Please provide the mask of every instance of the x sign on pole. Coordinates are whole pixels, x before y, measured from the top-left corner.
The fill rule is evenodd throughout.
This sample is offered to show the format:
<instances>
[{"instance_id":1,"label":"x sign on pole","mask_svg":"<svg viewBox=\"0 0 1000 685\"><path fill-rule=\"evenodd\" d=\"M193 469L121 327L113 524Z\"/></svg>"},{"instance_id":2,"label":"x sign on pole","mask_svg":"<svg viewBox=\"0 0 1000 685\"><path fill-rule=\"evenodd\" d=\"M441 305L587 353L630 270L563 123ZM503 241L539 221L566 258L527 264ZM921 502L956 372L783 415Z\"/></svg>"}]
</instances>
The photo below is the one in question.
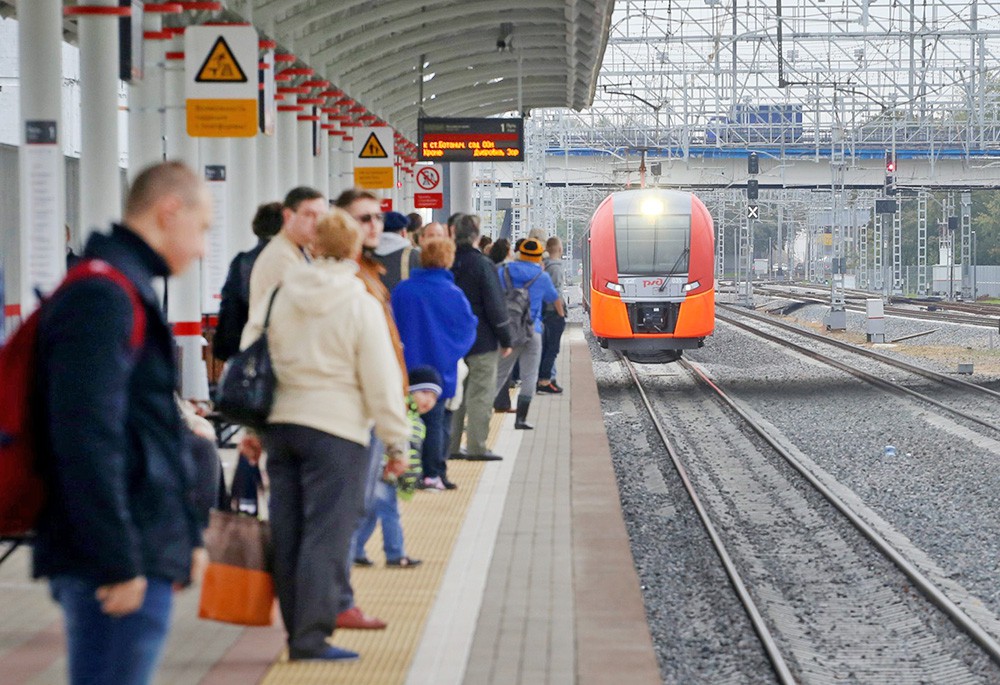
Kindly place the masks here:
<instances>
[{"instance_id":1,"label":"x sign on pole","mask_svg":"<svg viewBox=\"0 0 1000 685\"><path fill-rule=\"evenodd\" d=\"M759 209L757 205L753 204L747 206L747 219L759 219Z\"/></svg>"}]
</instances>

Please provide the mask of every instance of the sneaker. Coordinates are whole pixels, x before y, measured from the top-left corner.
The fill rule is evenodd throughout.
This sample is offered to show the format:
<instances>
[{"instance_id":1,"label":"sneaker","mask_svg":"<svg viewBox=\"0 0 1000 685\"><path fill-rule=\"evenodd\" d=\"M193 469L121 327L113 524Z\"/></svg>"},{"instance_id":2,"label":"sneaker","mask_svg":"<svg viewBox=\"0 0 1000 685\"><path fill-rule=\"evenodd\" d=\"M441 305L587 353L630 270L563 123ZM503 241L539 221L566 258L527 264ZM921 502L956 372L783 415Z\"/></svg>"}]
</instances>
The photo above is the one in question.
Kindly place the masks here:
<instances>
[{"instance_id":1,"label":"sneaker","mask_svg":"<svg viewBox=\"0 0 1000 685\"><path fill-rule=\"evenodd\" d=\"M446 476L441 476L440 479L443 485L446 490L456 490L458 486L453 482L449 480Z\"/></svg>"},{"instance_id":2,"label":"sneaker","mask_svg":"<svg viewBox=\"0 0 1000 685\"><path fill-rule=\"evenodd\" d=\"M367 557L358 557L353 560L353 565L360 567L372 567L375 563Z\"/></svg>"},{"instance_id":3,"label":"sneaker","mask_svg":"<svg viewBox=\"0 0 1000 685\"><path fill-rule=\"evenodd\" d=\"M563 388L557 384L556 380L552 379L549 383L551 387L555 389L557 393L561 393L563 392Z\"/></svg>"},{"instance_id":4,"label":"sneaker","mask_svg":"<svg viewBox=\"0 0 1000 685\"><path fill-rule=\"evenodd\" d=\"M342 662L359 660L360 656L358 653L331 645L328 645L320 651L315 653L299 652L295 650L290 650L289 655L289 661L337 661Z\"/></svg>"},{"instance_id":5,"label":"sneaker","mask_svg":"<svg viewBox=\"0 0 1000 685\"><path fill-rule=\"evenodd\" d=\"M411 568L418 566L422 563L422 560L413 559L405 556L395 560L386 560L386 567Z\"/></svg>"},{"instance_id":6,"label":"sneaker","mask_svg":"<svg viewBox=\"0 0 1000 685\"><path fill-rule=\"evenodd\" d=\"M442 491L446 489L445 486L440 477L428 478L430 477L424 477L420 482L420 489L429 490L436 491L434 490Z\"/></svg>"},{"instance_id":7,"label":"sneaker","mask_svg":"<svg viewBox=\"0 0 1000 685\"><path fill-rule=\"evenodd\" d=\"M545 394L559 394L563 392L562 389L555 385L555 384L551 382L546 384L539 383L536 387L536 393Z\"/></svg>"},{"instance_id":8,"label":"sneaker","mask_svg":"<svg viewBox=\"0 0 1000 685\"><path fill-rule=\"evenodd\" d=\"M500 455L496 454L488 450L482 454L474 455L466 455L465 459L469 461L500 461L504 458Z\"/></svg>"}]
</instances>

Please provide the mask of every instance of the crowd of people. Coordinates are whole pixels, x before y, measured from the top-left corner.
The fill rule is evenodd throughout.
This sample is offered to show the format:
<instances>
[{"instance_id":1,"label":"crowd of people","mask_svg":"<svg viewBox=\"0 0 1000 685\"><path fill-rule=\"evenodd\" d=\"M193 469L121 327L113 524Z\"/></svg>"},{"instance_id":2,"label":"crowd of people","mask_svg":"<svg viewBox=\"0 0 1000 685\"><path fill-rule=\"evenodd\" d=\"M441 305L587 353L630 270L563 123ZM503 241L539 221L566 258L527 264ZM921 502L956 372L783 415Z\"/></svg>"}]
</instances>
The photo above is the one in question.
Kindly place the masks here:
<instances>
[{"instance_id":1,"label":"crowd of people","mask_svg":"<svg viewBox=\"0 0 1000 685\"><path fill-rule=\"evenodd\" d=\"M353 188L330 200L314 188L296 187L279 203L261 205L253 222L259 245L235 257L225 287L213 352L224 359L253 343L265 328L276 380L274 405L265 429L246 432L240 443L240 469L254 473L249 492L231 496L238 502L253 501L259 483L268 482L275 588L288 638L289 660L355 660L359 654L327 642L335 629L382 629L387 623L357 606L350 581L351 566L372 566L364 545L381 522L386 567L415 569L421 561L407 554L397 500L458 488L448 475L448 459L501 460L487 445L490 417L518 378L515 428L529 431L528 412L535 393L561 394L553 368L565 322L560 241L533 233L516 245L483 236L478 216L462 213L422 226L420 214L383 213L377 194ZM167 322L152 280L180 272L203 253L212 208L203 182L185 166L168 162L143 171L132 186L123 222L108 236L94 234L82 257L103 259L133 282L146 316L139 349L129 348L134 317L127 293L109 283L75 283L47 304L40 338L42 403L51 497L39 525L34 574L49 577L53 595L65 613L73 682L145 683L152 677L169 624L171 587L191 583L204 563L201 534L205 519L190 494L199 479L180 446L187 430L173 394L176 371Z\"/></svg>"}]
</instances>

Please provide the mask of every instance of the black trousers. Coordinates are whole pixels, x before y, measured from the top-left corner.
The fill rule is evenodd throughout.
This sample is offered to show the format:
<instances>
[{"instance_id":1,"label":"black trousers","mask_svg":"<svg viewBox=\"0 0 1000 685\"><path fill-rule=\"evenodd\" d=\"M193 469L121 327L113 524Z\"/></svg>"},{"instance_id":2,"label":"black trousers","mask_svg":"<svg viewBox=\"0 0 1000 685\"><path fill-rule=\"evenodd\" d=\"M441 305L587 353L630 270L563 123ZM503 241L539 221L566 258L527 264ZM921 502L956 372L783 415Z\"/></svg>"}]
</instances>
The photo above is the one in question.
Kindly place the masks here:
<instances>
[{"instance_id":1,"label":"black trousers","mask_svg":"<svg viewBox=\"0 0 1000 685\"><path fill-rule=\"evenodd\" d=\"M315 429L291 424L271 424L265 432L265 442L268 452L267 468L271 483L269 510L275 557L274 570L275 585L291 650L308 653L320 652L333 632L341 598L349 584L347 572L353 534L359 519L363 514L366 478L369 464L366 447Z\"/></svg>"}]
</instances>

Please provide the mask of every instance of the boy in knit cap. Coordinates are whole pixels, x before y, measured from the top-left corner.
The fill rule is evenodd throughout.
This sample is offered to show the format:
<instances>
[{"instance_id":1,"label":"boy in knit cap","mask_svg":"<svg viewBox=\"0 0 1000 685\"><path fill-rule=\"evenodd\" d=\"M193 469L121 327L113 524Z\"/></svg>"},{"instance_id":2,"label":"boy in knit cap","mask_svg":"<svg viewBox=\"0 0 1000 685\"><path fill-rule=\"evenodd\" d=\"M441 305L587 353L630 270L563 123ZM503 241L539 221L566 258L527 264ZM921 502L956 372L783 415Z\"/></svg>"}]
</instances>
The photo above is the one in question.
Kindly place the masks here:
<instances>
[{"instance_id":1,"label":"boy in knit cap","mask_svg":"<svg viewBox=\"0 0 1000 685\"><path fill-rule=\"evenodd\" d=\"M421 417L434 407L442 390L440 374L431 366L417 366L409 374L409 394L407 398L407 413L411 429L409 448L409 469L402 475L394 478L387 470L376 487L374 505L356 532L354 543L354 562L356 566L369 567L374 564L366 555L364 547L380 520L382 525L383 543L387 566L401 568L413 568L422 562L405 555L403 533L398 506L397 497L406 500L412 498L416 484L420 477L422 445L425 437L425 427Z\"/></svg>"}]
</instances>

